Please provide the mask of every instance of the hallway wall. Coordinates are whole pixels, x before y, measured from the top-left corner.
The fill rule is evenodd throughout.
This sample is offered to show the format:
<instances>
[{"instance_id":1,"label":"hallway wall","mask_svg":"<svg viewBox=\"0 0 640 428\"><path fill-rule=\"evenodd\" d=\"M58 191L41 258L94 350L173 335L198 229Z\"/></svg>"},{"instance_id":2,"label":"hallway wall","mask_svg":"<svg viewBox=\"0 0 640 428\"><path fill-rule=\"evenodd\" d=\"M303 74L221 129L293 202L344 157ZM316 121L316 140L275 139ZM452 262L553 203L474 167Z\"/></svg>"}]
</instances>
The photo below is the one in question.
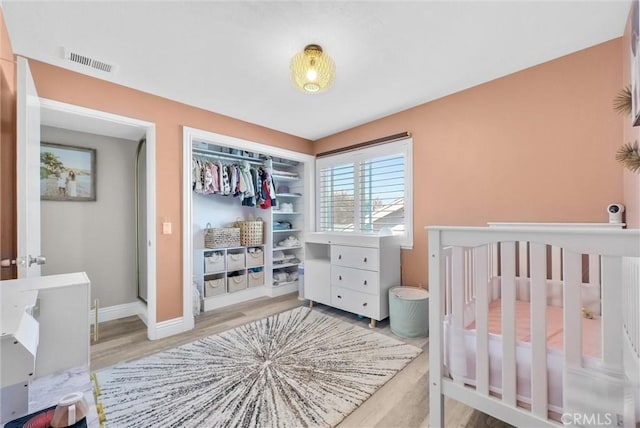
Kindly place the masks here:
<instances>
[{"instance_id":1,"label":"hallway wall","mask_svg":"<svg viewBox=\"0 0 640 428\"><path fill-rule=\"evenodd\" d=\"M134 302L137 297L134 197L135 155L138 142L43 126L41 130L41 140L45 142L92 148L96 149L96 201L41 201L42 252L47 258L47 263L42 266L42 274L47 275L82 271L86 272L91 282L91 299L99 299L100 308Z\"/></svg>"}]
</instances>

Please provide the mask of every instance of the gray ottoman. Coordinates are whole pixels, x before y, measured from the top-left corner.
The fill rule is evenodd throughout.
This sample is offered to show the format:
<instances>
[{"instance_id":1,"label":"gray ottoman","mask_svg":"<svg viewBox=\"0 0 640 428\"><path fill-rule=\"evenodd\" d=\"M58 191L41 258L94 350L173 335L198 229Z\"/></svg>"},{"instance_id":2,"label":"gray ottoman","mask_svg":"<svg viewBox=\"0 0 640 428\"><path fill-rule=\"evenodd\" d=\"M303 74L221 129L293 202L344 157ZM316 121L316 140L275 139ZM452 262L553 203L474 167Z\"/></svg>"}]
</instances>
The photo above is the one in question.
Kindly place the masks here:
<instances>
[{"instance_id":1,"label":"gray ottoman","mask_svg":"<svg viewBox=\"0 0 640 428\"><path fill-rule=\"evenodd\" d=\"M428 318L428 312L429 292L421 288L414 287L399 286L389 289L389 307L390 327L392 332L398 336L410 338L415 337L428 336L429 331Z\"/></svg>"}]
</instances>

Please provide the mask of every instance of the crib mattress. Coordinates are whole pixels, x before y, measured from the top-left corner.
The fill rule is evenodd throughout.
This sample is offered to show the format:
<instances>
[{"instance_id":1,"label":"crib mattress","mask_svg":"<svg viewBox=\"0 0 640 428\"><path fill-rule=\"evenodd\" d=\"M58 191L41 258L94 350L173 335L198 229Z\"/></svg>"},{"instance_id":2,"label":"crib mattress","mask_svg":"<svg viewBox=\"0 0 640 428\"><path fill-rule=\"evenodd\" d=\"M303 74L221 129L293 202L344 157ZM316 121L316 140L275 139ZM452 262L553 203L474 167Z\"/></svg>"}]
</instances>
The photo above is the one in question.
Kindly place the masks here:
<instances>
[{"instance_id":1,"label":"crib mattress","mask_svg":"<svg viewBox=\"0 0 640 428\"><path fill-rule=\"evenodd\" d=\"M475 323L470 323L461 334L455 334L450 324L450 320L445 317L445 365L452 378L462 380L466 384L475 386L476 372L476 334ZM563 327L563 317L562 308L547 305L547 359L549 408L554 411L562 412ZM518 400L523 403L530 403L531 386L530 303L525 301L516 301L516 360L517 394ZM489 339L489 385L492 392L501 394L502 382L502 372L501 299L496 299L490 305L488 317ZM583 366L588 367L595 367L600 356L600 319L597 317L593 319L583 318L582 328L583 332Z\"/></svg>"},{"instance_id":2,"label":"crib mattress","mask_svg":"<svg viewBox=\"0 0 640 428\"><path fill-rule=\"evenodd\" d=\"M601 330L600 316L592 319L582 317L582 329L583 355L600 358ZM547 332L547 348L563 351L563 308L554 306L546 306ZM516 340L522 342L531 342L531 333L530 329L531 317L530 302L516 300ZM502 311L501 299L496 299L490 303L489 307L488 322L488 328L490 333L496 335L502 335L501 329ZM475 330L475 321L467 326L467 330Z\"/></svg>"}]
</instances>

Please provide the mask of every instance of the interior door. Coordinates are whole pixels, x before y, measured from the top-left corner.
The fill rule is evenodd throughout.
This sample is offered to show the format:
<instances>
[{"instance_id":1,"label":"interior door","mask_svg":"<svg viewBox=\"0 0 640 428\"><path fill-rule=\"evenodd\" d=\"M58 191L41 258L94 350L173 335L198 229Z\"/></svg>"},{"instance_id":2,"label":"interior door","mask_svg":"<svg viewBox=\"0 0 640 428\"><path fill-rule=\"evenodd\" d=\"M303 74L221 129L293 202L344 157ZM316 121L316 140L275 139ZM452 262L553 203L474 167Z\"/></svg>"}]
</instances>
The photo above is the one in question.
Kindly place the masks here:
<instances>
[{"instance_id":1,"label":"interior door","mask_svg":"<svg viewBox=\"0 0 640 428\"><path fill-rule=\"evenodd\" d=\"M40 276L41 272L40 264L44 264L45 259L41 254L40 194L40 103L28 62L25 58L17 57L17 114L16 119L17 131L17 252L18 278Z\"/></svg>"}]
</instances>

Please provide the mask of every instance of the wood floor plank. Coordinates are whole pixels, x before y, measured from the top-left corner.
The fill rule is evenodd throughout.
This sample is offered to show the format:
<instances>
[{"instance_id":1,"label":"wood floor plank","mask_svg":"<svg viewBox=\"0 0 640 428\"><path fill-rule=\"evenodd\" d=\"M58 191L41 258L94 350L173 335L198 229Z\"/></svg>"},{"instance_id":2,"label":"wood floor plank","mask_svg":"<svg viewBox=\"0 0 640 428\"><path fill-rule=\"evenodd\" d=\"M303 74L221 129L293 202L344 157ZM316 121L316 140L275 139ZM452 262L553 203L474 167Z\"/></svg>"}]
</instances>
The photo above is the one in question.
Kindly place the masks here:
<instances>
[{"instance_id":1,"label":"wood floor plank","mask_svg":"<svg viewBox=\"0 0 640 428\"><path fill-rule=\"evenodd\" d=\"M129 317L100 324L99 340L91 345L91 370L96 370L140 358L240 326L276 313L284 312L305 304L297 298L297 292L274 298L263 298L217 310L197 316L194 330L163 339L150 341L146 338L146 326L138 317ZM423 352L339 424L338 428L360 428L367 427L390 428L417 428L428 427L428 338L400 338L391 333L388 319L377 323L376 331L423 349ZM508 428L507 424L452 400L447 400L445 404L446 427L477 427ZM317 304L313 309L367 329L369 320L337 309Z\"/></svg>"}]
</instances>

